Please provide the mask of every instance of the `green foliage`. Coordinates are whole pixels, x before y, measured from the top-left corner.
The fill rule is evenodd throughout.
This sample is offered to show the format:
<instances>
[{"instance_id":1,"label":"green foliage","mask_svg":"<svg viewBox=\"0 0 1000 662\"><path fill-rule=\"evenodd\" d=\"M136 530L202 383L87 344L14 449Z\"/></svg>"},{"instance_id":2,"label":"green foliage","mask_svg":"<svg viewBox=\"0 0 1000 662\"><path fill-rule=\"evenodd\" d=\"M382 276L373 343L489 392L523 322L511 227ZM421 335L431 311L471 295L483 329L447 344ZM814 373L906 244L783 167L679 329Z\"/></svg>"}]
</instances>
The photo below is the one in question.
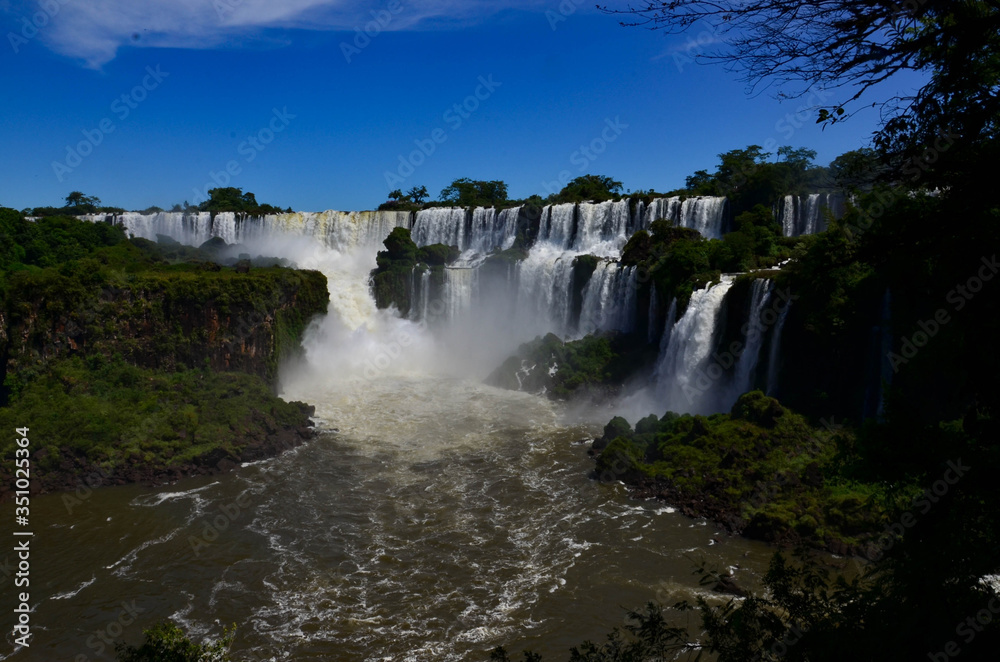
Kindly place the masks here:
<instances>
[{"instance_id":1,"label":"green foliage","mask_svg":"<svg viewBox=\"0 0 1000 662\"><path fill-rule=\"evenodd\" d=\"M432 244L418 249L416 257L416 261L432 266L443 266L456 260L459 256L460 252L456 246L447 246L443 244Z\"/></svg>"},{"instance_id":2,"label":"green foliage","mask_svg":"<svg viewBox=\"0 0 1000 662\"><path fill-rule=\"evenodd\" d=\"M467 178L460 178L453 181L449 186L442 190L440 197L441 201L453 205L465 207L501 207L507 202L507 186L503 181L495 180L488 181L474 180Z\"/></svg>"},{"instance_id":3,"label":"green foliage","mask_svg":"<svg viewBox=\"0 0 1000 662\"><path fill-rule=\"evenodd\" d=\"M88 196L79 191L73 191L65 197L67 205L61 208L51 207L38 207L26 210L27 215L38 217L65 215L76 215L106 213L112 214L117 213L123 213L124 209L116 207L102 206L99 198L95 196Z\"/></svg>"},{"instance_id":4,"label":"green foliage","mask_svg":"<svg viewBox=\"0 0 1000 662\"><path fill-rule=\"evenodd\" d=\"M782 196L802 194L829 186L831 182L828 170L813 164L816 154L813 150L783 146L777 149L778 159L772 162L767 160L771 155L758 145L751 145L744 149L734 149L719 155L720 162L713 174L701 169L686 178L685 189L673 193L684 195L698 195L727 196L733 215L737 216L760 205L770 208L780 200Z\"/></svg>"},{"instance_id":5,"label":"green foliage","mask_svg":"<svg viewBox=\"0 0 1000 662\"><path fill-rule=\"evenodd\" d=\"M253 215L261 215L282 213L282 209L271 205L258 203L253 192L244 193L242 188L226 187L208 190L209 198L198 206L199 211L222 212L235 212Z\"/></svg>"},{"instance_id":6,"label":"green foliage","mask_svg":"<svg viewBox=\"0 0 1000 662\"><path fill-rule=\"evenodd\" d=\"M118 643L115 647L118 662L228 662L231 658L229 653L235 634L235 626L225 631L222 639L216 642L201 644L196 644L188 639L182 630L173 623L165 622L156 625L144 631L145 642L139 647Z\"/></svg>"},{"instance_id":7,"label":"green foliage","mask_svg":"<svg viewBox=\"0 0 1000 662\"><path fill-rule=\"evenodd\" d=\"M396 261L406 261L412 263L416 261L417 248L416 244L412 241L409 229L398 227L392 230L383 243L386 248L386 252L380 254L381 258Z\"/></svg>"},{"instance_id":8,"label":"green foliage","mask_svg":"<svg viewBox=\"0 0 1000 662\"><path fill-rule=\"evenodd\" d=\"M624 419L616 418L609 423L597 448L606 443L597 460L598 476L610 471L615 479L631 476L661 481L662 493L682 503L697 503L705 516L732 516L744 532L771 541L806 541L815 546L844 545L857 548L883 522L884 512L871 501L879 491L875 486L846 482L838 478L836 470L846 441L828 431L812 429L803 418L782 407L778 401L757 391L741 396L729 414L718 414L707 417L668 413L662 418L651 416L640 420L633 433Z\"/></svg>"},{"instance_id":9,"label":"green foliage","mask_svg":"<svg viewBox=\"0 0 1000 662\"><path fill-rule=\"evenodd\" d=\"M566 343L552 333L520 346L516 354L510 357L488 377L486 382L506 388L536 391L545 388L551 395L564 396L577 389L602 385L614 382L616 377L621 377L618 361L621 357L613 351L610 340L601 336L587 336L580 340ZM525 361L536 367L519 382L516 377Z\"/></svg>"},{"instance_id":10,"label":"green foliage","mask_svg":"<svg viewBox=\"0 0 1000 662\"><path fill-rule=\"evenodd\" d=\"M169 372L137 367L126 362L121 355L108 359L96 354L85 359L77 356L48 364L45 371L24 384L8 407L0 408L0 424L8 427L32 420L32 429L38 431L36 466L43 484L60 477L66 466L98 467L109 475L123 475L136 466L155 472L208 461L212 466L224 457L237 463L249 448L266 447L275 431L308 426L308 408L301 403L288 403L274 396L266 381L254 375L186 368ZM13 474L13 442L0 444L0 474Z\"/></svg>"},{"instance_id":11,"label":"green foliage","mask_svg":"<svg viewBox=\"0 0 1000 662\"><path fill-rule=\"evenodd\" d=\"M416 211L420 209L428 196L428 192L426 186L414 186L409 191L404 194L400 189L395 189L388 194L388 200L377 208L381 211Z\"/></svg>"},{"instance_id":12,"label":"green foliage","mask_svg":"<svg viewBox=\"0 0 1000 662\"><path fill-rule=\"evenodd\" d=\"M39 219L35 222L26 221L20 213L13 210L0 208L0 270L16 271L28 266L47 267L84 257L98 248L117 245L125 240L125 234L121 229L106 223L89 223L65 216L52 216Z\"/></svg>"},{"instance_id":13,"label":"green foliage","mask_svg":"<svg viewBox=\"0 0 1000 662\"><path fill-rule=\"evenodd\" d=\"M781 227L775 222L771 209L762 205L757 205L736 217L736 230L725 234L721 240L707 240L694 230L674 226L668 219L656 219L650 224L649 231L639 229L629 240L623 249L621 261L624 266L637 266L651 275L661 305L665 308L676 298L678 315L682 315L693 292L717 280L722 272L746 272L769 268L781 260L791 256L791 249L781 235Z\"/></svg>"},{"instance_id":14,"label":"green foliage","mask_svg":"<svg viewBox=\"0 0 1000 662\"><path fill-rule=\"evenodd\" d=\"M606 176L588 174L578 177L570 182L557 194L550 196L548 202L553 203L588 202L603 202L609 200L621 198L622 183Z\"/></svg>"}]
</instances>

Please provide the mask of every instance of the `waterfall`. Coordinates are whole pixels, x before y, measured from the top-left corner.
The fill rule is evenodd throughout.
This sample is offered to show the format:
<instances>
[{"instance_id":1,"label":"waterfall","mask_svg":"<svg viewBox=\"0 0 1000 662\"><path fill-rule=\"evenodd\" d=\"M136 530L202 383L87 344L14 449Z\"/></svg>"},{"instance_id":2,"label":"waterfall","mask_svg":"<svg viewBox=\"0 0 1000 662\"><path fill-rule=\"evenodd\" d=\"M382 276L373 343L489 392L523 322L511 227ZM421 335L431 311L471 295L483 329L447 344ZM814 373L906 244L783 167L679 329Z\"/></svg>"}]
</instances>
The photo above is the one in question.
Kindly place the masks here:
<instances>
[{"instance_id":1,"label":"waterfall","mask_svg":"<svg viewBox=\"0 0 1000 662\"><path fill-rule=\"evenodd\" d=\"M471 227L462 250L484 255L497 250L506 250L512 246L516 238L517 222L520 207L504 209L498 212L493 208L480 208L473 209Z\"/></svg>"},{"instance_id":2,"label":"waterfall","mask_svg":"<svg viewBox=\"0 0 1000 662\"><path fill-rule=\"evenodd\" d=\"M771 340L769 351L769 357L767 377L766 394L770 396L775 396L777 392L779 372L779 362L781 346L781 337L783 328L791 306L791 301L787 301L778 318Z\"/></svg>"},{"instance_id":3,"label":"waterfall","mask_svg":"<svg viewBox=\"0 0 1000 662\"><path fill-rule=\"evenodd\" d=\"M122 228L129 236L155 241L157 234L169 236L183 244L196 246L213 237L211 212L161 212L150 214L142 214L134 212L127 212L119 215L94 214L80 216L81 219L93 222L109 222Z\"/></svg>"},{"instance_id":4,"label":"waterfall","mask_svg":"<svg viewBox=\"0 0 1000 662\"><path fill-rule=\"evenodd\" d=\"M647 318L647 341L650 345L656 340L657 330L656 323L659 312L658 300L655 283L652 283L650 289L650 300Z\"/></svg>"},{"instance_id":5,"label":"waterfall","mask_svg":"<svg viewBox=\"0 0 1000 662\"><path fill-rule=\"evenodd\" d=\"M516 278L517 288L516 294L517 310L520 317L518 326L529 331L528 336L549 331L564 335L568 334L571 308L570 294L573 275L574 254L537 246L526 259L517 264Z\"/></svg>"},{"instance_id":6,"label":"waterfall","mask_svg":"<svg viewBox=\"0 0 1000 662\"><path fill-rule=\"evenodd\" d=\"M779 214L784 236L797 236L822 232L827 229L826 211L830 212L834 218L841 218L845 211L845 196L838 193L814 193L804 196L788 195L784 197Z\"/></svg>"},{"instance_id":7,"label":"waterfall","mask_svg":"<svg viewBox=\"0 0 1000 662\"><path fill-rule=\"evenodd\" d=\"M744 326L746 330L743 350L735 367L731 387L731 400L734 404L739 396L753 389L755 374L768 325L764 320L764 310L771 302L774 283L771 279L758 278L753 281L751 288L751 302L748 323Z\"/></svg>"},{"instance_id":8,"label":"waterfall","mask_svg":"<svg viewBox=\"0 0 1000 662\"><path fill-rule=\"evenodd\" d=\"M676 321L677 307L677 299L673 298L668 309L666 320L663 333L661 337L660 346L660 353L662 357L669 344Z\"/></svg>"},{"instance_id":9,"label":"waterfall","mask_svg":"<svg viewBox=\"0 0 1000 662\"><path fill-rule=\"evenodd\" d=\"M425 268L420 275L419 281L417 281L415 276L416 270L411 273L411 307L409 313L409 319L418 322L424 322L428 321L428 306L430 295L430 283L431 271Z\"/></svg>"},{"instance_id":10,"label":"waterfall","mask_svg":"<svg viewBox=\"0 0 1000 662\"><path fill-rule=\"evenodd\" d=\"M659 198L653 199L645 210L644 225L647 229L654 220L663 219L670 221L674 224L678 224L680 220L681 208L681 200L677 196L668 198Z\"/></svg>"},{"instance_id":11,"label":"waterfall","mask_svg":"<svg viewBox=\"0 0 1000 662\"><path fill-rule=\"evenodd\" d=\"M583 291L583 303L581 311L579 328L580 334L607 331L631 332L634 328L637 311L636 284L636 267L619 268L618 263L605 260L601 260Z\"/></svg>"},{"instance_id":12,"label":"waterfall","mask_svg":"<svg viewBox=\"0 0 1000 662\"><path fill-rule=\"evenodd\" d=\"M726 197L700 196L686 199L681 203L679 224L684 227L696 230L706 238L715 239L721 238L724 219Z\"/></svg>"},{"instance_id":13,"label":"waterfall","mask_svg":"<svg viewBox=\"0 0 1000 662\"><path fill-rule=\"evenodd\" d=\"M706 287L693 293L685 313L672 329L668 343L660 358L655 372L658 389L668 410L696 413L712 413L720 409L714 395L718 392L718 381L725 374L722 366L710 363L709 358L715 346L724 298L734 282L734 276L723 275L720 282Z\"/></svg>"},{"instance_id":14,"label":"waterfall","mask_svg":"<svg viewBox=\"0 0 1000 662\"><path fill-rule=\"evenodd\" d=\"M629 237L630 216L628 200L622 200L617 202L609 201L601 203L579 203L578 208L578 228L572 244L564 246L583 253L612 257L617 257Z\"/></svg>"},{"instance_id":15,"label":"waterfall","mask_svg":"<svg viewBox=\"0 0 1000 662\"><path fill-rule=\"evenodd\" d=\"M571 245L574 234L574 226L576 207L574 203L550 205L543 208L539 226L538 242L546 244L555 248L568 249Z\"/></svg>"},{"instance_id":16,"label":"waterfall","mask_svg":"<svg viewBox=\"0 0 1000 662\"><path fill-rule=\"evenodd\" d=\"M498 247L504 251L512 247L516 239L518 219L521 211L521 206L505 209L500 212L497 218L497 223L493 231L494 239L494 248Z\"/></svg>"},{"instance_id":17,"label":"waterfall","mask_svg":"<svg viewBox=\"0 0 1000 662\"><path fill-rule=\"evenodd\" d=\"M454 207L450 208L434 208L418 211L412 230L412 239L419 246L425 246L433 244L444 244L450 246L455 246L464 251L467 247L465 228L467 214L464 208Z\"/></svg>"},{"instance_id":18,"label":"waterfall","mask_svg":"<svg viewBox=\"0 0 1000 662\"><path fill-rule=\"evenodd\" d=\"M591 254L603 257L617 257L629 238L632 221L628 199L598 203L570 203L547 206L543 208L539 226L538 242L565 251L572 251L578 254Z\"/></svg>"},{"instance_id":19,"label":"waterfall","mask_svg":"<svg viewBox=\"0 0 1000 662\"><path fill-rule=\"evenodd\" d=\"M443 298L446 317L449 321L458 320L469 311L476 292L476 280L477 270L466 268L445 268L444 275Z\"/></svg>"},{"instance_id":20,"label":"waterfall","mask_svg":"<svg viewBox=\"0 0 1000 662\"><path fill-rule=\"evenodd\" d=\"M721 238L725 218L726 198L714 196L697 196L682 200L679 196L664 198L654 198L644 210L644 227L648 228L654 220L665 219L678 226L696 230L707 238Z\"/></svg>"},{"instance_id":21,"label":"waterfall","mask_svg":"<svg viewBox=\"0 0 1000 662\"><path fill-rule=\"evenodd\" d=\"M112 223L120 226L131 236L154 240L157 234L166 235L183 244L197 246L213 237L219 237L231 244L265 243L278 235L300 236L317 239L330 248L341 251L362 248L381 249L383 241L395 227L409 227L409 212L384 211L340 212L341 211L288 213L260 216L243 216L231 212L209 213L161 212L153 214L125 213L110 217ZM98 215L100 220L106 220L106 215ZM99 218L84 217L89 221Z\"/></svg>"}]
</instances>

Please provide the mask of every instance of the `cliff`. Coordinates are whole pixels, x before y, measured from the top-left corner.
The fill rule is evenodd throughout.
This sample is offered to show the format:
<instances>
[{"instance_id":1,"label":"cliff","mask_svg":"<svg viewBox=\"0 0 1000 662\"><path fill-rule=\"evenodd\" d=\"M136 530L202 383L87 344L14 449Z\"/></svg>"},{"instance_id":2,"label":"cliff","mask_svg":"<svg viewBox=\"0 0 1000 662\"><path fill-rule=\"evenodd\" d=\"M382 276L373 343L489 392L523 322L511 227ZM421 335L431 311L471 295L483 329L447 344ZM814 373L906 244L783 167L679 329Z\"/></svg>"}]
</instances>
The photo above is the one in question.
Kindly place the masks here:
<instances>
[{"instance_id":1,"label":"cliff","mask_svg":"<svg viewBox=\"0 0 1000 662\"><path fill-rule=\"evenodd\" d=\"M131 240L110 226L57 218L31 223L7 213L0 217L0 236L8 242L0 272L0 429L30 428L33 492L129 482L160 482L198 473L216 473L290 449L311 436L310 405L278 399L273 391L280 363L300 350L300 338L311 318L325 312L329 296L324 275L272 265L276 260L259 259L226 266L215 263L211 251ZM13 483L14 445L4 440L0 446L0 501Z\"/></svg>"},{"instance_id":2,"label":"cliff","mask_svg":"<svg viewBox=\"0 0 1000 662\"><path fill-rule=\"evenodd\" d=\"M0 378L12 377L13 387L45 369L51 361L78 355L111 357L119 353L131 365L167 371L206 366L217 371L238 371L273 381L279 362L297 349L299 339L309 319L324 312L329 298L323 274L282 268L251 269L242 274L233 268L192 264L152 265L140 270L117 271L115 261L138 261L147 254L133 244L123 244L103 254L63 268L15 272L9 279L4 330Z\"/></svg>"}]
</instances>

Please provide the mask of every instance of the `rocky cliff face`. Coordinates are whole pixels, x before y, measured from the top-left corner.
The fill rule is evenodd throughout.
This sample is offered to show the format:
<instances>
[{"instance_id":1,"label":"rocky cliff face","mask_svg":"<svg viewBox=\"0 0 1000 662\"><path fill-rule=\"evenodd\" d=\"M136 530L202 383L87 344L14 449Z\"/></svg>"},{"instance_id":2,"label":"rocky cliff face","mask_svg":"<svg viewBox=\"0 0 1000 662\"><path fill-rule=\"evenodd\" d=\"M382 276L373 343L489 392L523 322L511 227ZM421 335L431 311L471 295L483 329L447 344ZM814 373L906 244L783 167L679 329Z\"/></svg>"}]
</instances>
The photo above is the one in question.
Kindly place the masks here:
<instances>
[{"instance_id":1,"label":"rocky cliff face","mask_svg":"<svg viewBox=\"0 0 1000 662\"><path fill-rule=\"evenodd\" d=\"M20 276L11 280L6 318L0 312L0 371L16 380L39 372L52 361L77 355L113 357L119 353L126 362L141 367L169 371L181 368L203 368L252 374L273 383L280 360L298 350L300 335L311 318L326 311L328 296L325 277L318 273L270 267L242 273L231 271L203 271L151 272L123 277L119 282L87 283L80 289L78 280L46 274Z\"/></svg>"}]
</instances>

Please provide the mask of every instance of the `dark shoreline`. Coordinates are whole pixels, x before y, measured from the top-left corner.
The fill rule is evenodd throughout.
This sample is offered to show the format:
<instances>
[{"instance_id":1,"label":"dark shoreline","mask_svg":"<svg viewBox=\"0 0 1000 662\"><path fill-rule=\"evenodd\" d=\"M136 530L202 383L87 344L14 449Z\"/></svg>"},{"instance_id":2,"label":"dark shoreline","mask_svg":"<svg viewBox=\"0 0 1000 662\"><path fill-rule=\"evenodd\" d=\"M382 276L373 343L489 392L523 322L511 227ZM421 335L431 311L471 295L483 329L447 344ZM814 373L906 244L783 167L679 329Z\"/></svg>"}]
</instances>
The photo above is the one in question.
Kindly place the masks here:
<instances>
[{"instance_id":1,"label":"dark shoreline","mask_svg":"<svg viewBox=\"0 0 1000 662\"><path fill-rule=\"evenodd\" d=\"M788 529L782 530L755 526L743 519L735 508L726 506L713 499L706 499L704 495L693 496L685 495L665 481L644 476L623 476L619 479L627 487L630 499L639 500L656 500L676 508L678 513L693 519L702 518L707 519L723 527L727 533L776 546L781 549L791 549L804 546L844 557L852 557L871 560L867 549L861 545L850 545L842 541L804 536ZM598 479L595 473L592 478Z\"/></svg>"},{"instance_id":2,"label":"dark shoreline","mask_svg":"<svg viewBox=\"0 0 1000 662\"><path fill-rule=\"evenodd\" d=\"M310 423L297 426L289 426L271 433L262 441L252 441L235 452L219 447L191 461L176 465L126 463L116 466L109 471L79 455L74 455L66 446L60 449L60 462L57 469L40 474L32 473L30 493L36 495L70 492L108 486L139 484L152 487L175 483L183 479L207 475L211 476L229 473L237 469L243 464L272 458L298 447L317 436L317 430ZM14 477L0 474L0 504L14 497ZM42 449L32 456L32 465L43 458L49 449Z\"/></svg>"}]
</instances>

